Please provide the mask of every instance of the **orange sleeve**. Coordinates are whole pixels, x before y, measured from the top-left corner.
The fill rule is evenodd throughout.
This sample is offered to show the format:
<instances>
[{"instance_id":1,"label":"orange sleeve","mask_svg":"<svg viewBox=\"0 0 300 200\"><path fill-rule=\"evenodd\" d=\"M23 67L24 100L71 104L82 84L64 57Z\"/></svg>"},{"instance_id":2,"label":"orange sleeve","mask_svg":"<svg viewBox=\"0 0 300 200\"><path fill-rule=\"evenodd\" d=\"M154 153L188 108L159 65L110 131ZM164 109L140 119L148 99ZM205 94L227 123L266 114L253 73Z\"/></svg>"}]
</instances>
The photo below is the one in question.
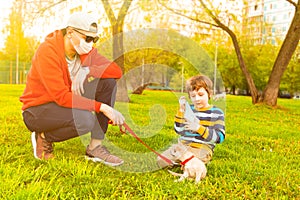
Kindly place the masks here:
<instances>
[{"instance_id":1,"label":"orange sleeve","mask_svg":"<svg viewBox=\"0 0 300 200\"><path fill-rule=\"evenodd\" d=\"M97 49L93 48L91 52L89 54L83 55L80 57L82 61L82 66L85 66L89 67L90 71L89 76L91 76L95 78L114 78L118 79L122 77L122 71L118 65L114 62L110 61L106 58L98 53Z\"/></svg>"}]
</instances>

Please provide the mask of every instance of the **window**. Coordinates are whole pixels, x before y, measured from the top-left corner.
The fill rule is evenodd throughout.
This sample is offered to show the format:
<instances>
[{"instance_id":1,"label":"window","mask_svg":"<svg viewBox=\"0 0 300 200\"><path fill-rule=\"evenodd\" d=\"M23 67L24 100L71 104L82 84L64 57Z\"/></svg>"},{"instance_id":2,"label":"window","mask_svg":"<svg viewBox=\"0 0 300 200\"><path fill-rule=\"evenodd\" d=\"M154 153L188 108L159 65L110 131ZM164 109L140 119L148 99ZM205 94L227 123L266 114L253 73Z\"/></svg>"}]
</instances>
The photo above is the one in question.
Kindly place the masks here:
<instances>
[{"instance_id":1,"label":"window","mask_svg":"<svg viewBox=\"0 0 300 200\"><path fill-rule=\"evenodd\" d=\"M282 28L282 32L286 32L287 28L288 27L283 26Z\"/></svg>"},{"instance_id":2,"label":"window","mask_svg":"<svg viewBox=\"0 0 300 200\"><path fill-rule=\"evenodd\" d=\"M272 45L275 45L276 43L275 39L272 39L271 41Z\"/></svg>"}]
</instances>

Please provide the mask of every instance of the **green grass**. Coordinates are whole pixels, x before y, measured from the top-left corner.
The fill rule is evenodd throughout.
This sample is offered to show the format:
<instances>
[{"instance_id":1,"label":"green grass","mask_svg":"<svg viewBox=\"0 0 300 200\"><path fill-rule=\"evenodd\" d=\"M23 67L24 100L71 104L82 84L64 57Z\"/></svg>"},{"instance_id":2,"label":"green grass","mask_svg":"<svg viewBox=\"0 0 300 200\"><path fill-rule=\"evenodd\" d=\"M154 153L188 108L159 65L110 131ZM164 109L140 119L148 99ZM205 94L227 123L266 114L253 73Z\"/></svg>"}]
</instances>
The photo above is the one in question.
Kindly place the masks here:
<instances>
[{"instance_id":1,"label":"green grass","mask_svg":"<svg viewBox=\"0 0 300 200\"><path fill-rule=\"evenodd\" d=\"M175 178L165 170L156 169L155 160L155 155L129 135L121 134L116 127L110 127L107 136L106 145L115 153L122 157L126 161L122 166L113 168L100 164L89 162L84 159L85 146L89 136L78 138L55 144L55 159L47 162L34 159L30 139L30 133L23 124L21 113L21 103L17 100L23 91L24 85L0 85L1 96L0 101L0 126L0 199L300 199L300 174L299 170L300 150L300 100L294 100L278 99L279 109L273 109L263 106L252 106L250 97L232 96L227 96L226 103L226 141L216 147L213 161L207 166L208 170L207 176L198 186L192 181L187 180L181 183L174 183ZM116 107L124 114L129 125L145 142L156 150L161 151L177 139L173 129L173 120L177 107L177 94L169 92L147 91L142 95L131 95L131 104L117 103Z\"/></svg>"}]
</instances>

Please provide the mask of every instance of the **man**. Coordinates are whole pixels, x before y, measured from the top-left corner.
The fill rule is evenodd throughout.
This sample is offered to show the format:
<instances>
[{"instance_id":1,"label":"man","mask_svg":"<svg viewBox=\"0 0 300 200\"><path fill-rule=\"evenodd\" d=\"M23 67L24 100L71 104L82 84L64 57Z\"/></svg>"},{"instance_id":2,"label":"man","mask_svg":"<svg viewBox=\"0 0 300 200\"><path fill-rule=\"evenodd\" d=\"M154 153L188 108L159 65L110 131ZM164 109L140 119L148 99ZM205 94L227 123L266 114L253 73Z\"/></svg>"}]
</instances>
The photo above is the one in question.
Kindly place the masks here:
<instances>
[{"instance_id":1,"label":"man","mask_svg":"<svg viewBox=\"0 0 300 200\"><path fill-rule=\"evenodd\" d=\"M116 79L121 78L122 74L121 70L115 63L108 60L97 52L93 45L99 39L97 35L98 30L96 20L88 14L82 13L75 13L68 20L65 28L53 32L48 35L43 43L38 48L32 60L32 65L27 77L27 82L25 90L20 99L23 104L22 108L23 112L23 119L27 127L32 133L31 137L35 158L40 159L48 159L53 158L53 143L63 141L91 132L91 139L86 151L87 158L97 162L102 162L108 165L115 166L122 164L123 160L111 154L102 144L108 125L109 120L115 125L122 125L125 119L121 113L111 107L114 106L116 91Z\"/></svg>"}]
</instances>

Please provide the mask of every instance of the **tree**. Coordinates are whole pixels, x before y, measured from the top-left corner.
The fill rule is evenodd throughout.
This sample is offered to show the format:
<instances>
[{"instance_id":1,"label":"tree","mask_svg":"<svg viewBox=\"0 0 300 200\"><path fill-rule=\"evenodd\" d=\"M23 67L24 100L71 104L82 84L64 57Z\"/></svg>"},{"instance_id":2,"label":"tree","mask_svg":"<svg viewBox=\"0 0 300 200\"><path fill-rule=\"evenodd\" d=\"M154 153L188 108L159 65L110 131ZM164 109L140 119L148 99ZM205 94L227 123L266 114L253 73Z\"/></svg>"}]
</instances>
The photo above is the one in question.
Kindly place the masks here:
<instances>
[{"instance_id":1,"label":"tree","mask_svg":"<svg viewBox=\"0 0 300 200\"><path fill-rule=\"evenodd\" d=\"M108 18L111 24L112 29L113 41L113 59L115 59L115 61L121 68L124 74L125 69L124 66L124 58L123 39L123 27L125 18L129 8L132 2L132 0L124 0L124 1L120 10L116 18L112 9L108 1L106 0L101 0ZM129 99L127 91L126 80L125 78L121 78L118 83L118 87L117 100L120 101L125 102L129 102Z\"/></svg>"},{"instance_id":2,"label":"tree","mask_svg":"<svg viewBox=\"0 0 300 200\"><path fill-rule=\"evenodd\" d=\"M173 9L167 6L165 2L164 3L160 2L164 7L173 12L197 22L211 25L211 26L219 28L226 32L230 36L238 59L239 65L246 79L252 98L252 103L254 104L262 102L268 105L273 106L277 106L277 99L280 83L281 78L288 65L291 58L298 44L300 37L300 27L297 25L300 24L300 0L296 4L291 0L285 0L295 6L295 14L291 24L288 32L279 52L276 59L271 73L269 77L269 80L261 96L259 94L253 79L245 63L238 40L236 35L232 29L230 29L229 25L225 25L218 16L219 12L208 7L206 3L202 0L198 0L198 2L203 8L207 15L211 18L213 22L204 21L197 17L197 12L195 17ZM230 14L227 20L234 15ZM210 4L211 8L213 6Z\"/></svg>"},{"instance_id":3,"label":"tree","mask_svg":"<svg viewBox=\"0 0 300 200\"><path fill-rule=\"evenodd\" d=\"M280 49L274 64L273 67L272 71L270 75L268 83L260 99L260 101L265 103L268 105L272 106L276 106L277 104L277 98L281 79L292 57L292 56L296 49L298 45L300 37L300 0L296 3L291 0L285 0L292 4L295 8L295 13L292 21L286 36Z\"/></svg>"},{"instance_id":4,"label":"tree","mask_svg":"<svg viewBox=\"0 0 300 200\"><path fill-rule=\"evenodd\" d=\"M13 5L9 18L10 23L6 27L4 31L8 33L5 43L4 51L5 59L15 64L15 83L19 84L19 80L22 80L23 77L21 76L24 71L26 67L26 63L30 63L32 57L34 53L36 47L38 43L34 38L30 37L25 37L24 30L24 2L16 0Z\"/></svg>"},{"instance_id":5,"label":"tree","mask_svg":"<svg viewBox=\"0 0 300 200\"><path fill-rule=\"evenodd\" d=\"M10 22L5 29L4 32L8 33L7 36L3 53L6 59L8 59L11 63L15 63L16 69L16 83L18 83L19 76L19 72L21 72L20 77L20 81L21 79L22 72L24 72L28 69L30 65L26 63L30 63L35 51L39 44L39 41L37 41L36 37L29 37L25 35L27 27L32 27L34 20L41 16L45 16L46 12L51 17L51 8L67 0L62 0L58 1L54 0L45 1L41 0L37 0L33 1L29 0L14 0L9 19Z\"/></svg>"}]
</instances>

